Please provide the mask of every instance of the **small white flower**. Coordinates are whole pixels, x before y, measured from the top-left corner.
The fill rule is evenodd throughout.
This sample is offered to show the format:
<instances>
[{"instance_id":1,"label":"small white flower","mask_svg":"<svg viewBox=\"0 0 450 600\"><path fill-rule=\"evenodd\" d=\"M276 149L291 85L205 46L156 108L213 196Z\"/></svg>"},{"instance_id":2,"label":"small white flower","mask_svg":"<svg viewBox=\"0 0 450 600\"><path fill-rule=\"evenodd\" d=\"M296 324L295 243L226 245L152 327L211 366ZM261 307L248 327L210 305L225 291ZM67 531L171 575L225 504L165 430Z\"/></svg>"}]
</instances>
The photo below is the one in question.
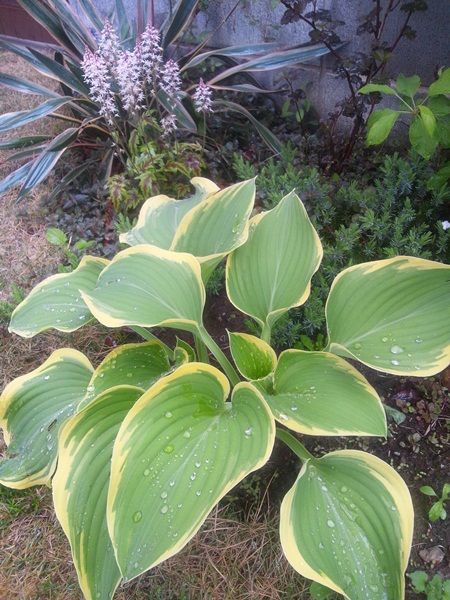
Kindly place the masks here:
<instances>
[{"instance_id":1,"label":"small white flower","mask_svg":"<svg viewBox=\"0 0 450 600\"><path fill-rule=\"evenodd\" d=\"M442 227L444 230L445 231L449 229L450 229L450 222L446 220L444 221L442 221Z\"/></svg>"},{"instance_id":2,"label":"small white flower","mask_svg":"<svg viewBox=\"0 0 450 600\"><path fill-rule=\"evenodd\" d=\"M105 24L101 33L97 53L101 57L108 68L113 71L116 65L118 57L121 51L119 38L112 25L108 19L106 19Z\"/></svg>"},{"instance_id":3,"label":"small white flower","mask_svg":"<svg viewBox=\"0 0 450 600\"><path fill-rule=\"evenodd\" d=\"M200 79L199 83L193 95L195 109L199 112L207 113L212 112L212 92L211 88L204 83L203 79Z\"/></svg>"},{"instance_id":4,"label":"small white flower","mask_svg":"<svg viewBox=\"0 0 450 600\"><path fill-rule=\"evenodd\" d=\"M97 53L92 53L87 47L83 56L82 67L85 81L89 84L90 90L90 94L93 100L98 103L100 107L99 111L101 115L105 117L108 123L112 125L112 117L117 114L117 109L114 95L111 85L112 82L109 70L103 58Z\"/></svg>"},{"instance_id":5,"label":"small white flower","mask_svg":"<svg viewBox=\"0 0 450 600\"><path fill-rule=\"evenodd\" d=\"M181 89L181 80L179 72L179 68L177 63L170 58L163 66L161 70L160 86L162 90L166 93L170 101L174 103L174 101L177 97Z\"/></svg>"},{"instance_id":6,"label":"small white flower","mask_svg":"<svg viewBox=\"0 0 450 600\"><path fill-rule=\"evenodd\" d=\"M163 60L163 51L160 42L160 35L158 30L152 26L148 25L142 34L139 44L140 46L141 65L143 77L147 83L151 85L155 83L159 74L158 72Z\"/></svg>"},{"instance_id":7,"label":"small white flower","mask_svg":"<svg viewBox=\"0 0 450 600\"><path fill-rule=\"evenodd\" d=\"M165 137L169 135L171 133L176 130L177 127L176 122L176 118L174 114L168 114L168 115L162 118L161 120L161 124L163 131L163 136Z\"/></svg>"},{"instance_id":8,"label":"small white flower","mask_svg":"<svg viewBox=\"0 0 450 600\"><path fill-rule=\"evenodd\" d=\"M141 66L140 47L137 45L134 51L127 51L120 53L117 61L116 70L116 77L119 88L119 93L125 110L130 113L134 113L142 107L144 97L143 86L141 76Z\"/></svg>"}]
</instances>

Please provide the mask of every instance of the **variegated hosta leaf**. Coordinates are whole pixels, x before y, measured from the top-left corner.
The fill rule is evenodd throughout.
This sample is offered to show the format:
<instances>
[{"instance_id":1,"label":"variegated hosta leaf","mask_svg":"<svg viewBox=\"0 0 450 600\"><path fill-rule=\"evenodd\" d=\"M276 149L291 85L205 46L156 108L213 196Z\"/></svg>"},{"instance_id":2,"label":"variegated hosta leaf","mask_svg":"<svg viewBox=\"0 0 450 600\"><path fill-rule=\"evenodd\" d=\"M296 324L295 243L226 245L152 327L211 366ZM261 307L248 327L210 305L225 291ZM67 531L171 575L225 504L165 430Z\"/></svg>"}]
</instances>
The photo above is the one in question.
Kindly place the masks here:
<instances>
[{"instance_id":1,"label":"variegated hosta leaf","mask_svg":"<svg viewBox=\"0 0 450 600\"><path fill-rule=\"evenodd\" d=\"M244 333L235 333L229 332L230 350L234 361L239 371L243 377L252 380L256 380L264 378L274 371L277 363L277 357L270 345L255 336Z\"/></svg>"},{"instance_id":2,"label":"variegated hosta leaf","mask_svg":"<svg viewBox=\"0 0 450 600\"><path fill-rule=\"evenodd\" d=\"M280 533L283 550L289 562L300 574L340 593L350 600L402 600L404 596L404 575L411 547L414 514L411 499L407 486L395 470L381 460L364 452L353 450L344 450L330 453L319 459L310 460L305 463L294 485L283 500L280 518Z\"/></svg>"},{"instance_id":3,"label":"variegated hosta leaf","mask_svg":"<svg viewBox=\"0 0 450 600\"><path fill-rule=\"evenodd\" d=\"M101 393L106 390L121 385L135 386L146 390L171 368L167 353L162 344L157 341L148 342L122 345L110 352L94 372L87 388L86 394L78 407L78 411L91 402Z\"/></svg>"},{"instance_id":4,"label":"variegated hosta leaf","mask_svg":"<svg viewBox=\"0 0 450 600\"><path fill-rule=\"evenodd\" d=\"M140 211L137 224L129 231L120 235L120 241L131 246L147 243L165 249L170 249L172 242L181 219L193 208L209 196L219 190L215 183L205 178L195 177L190 181L195 189L194 195L184 200L176 200L163 195L150 198L145 202Z\"/></svg>"},{"instance_id":5,"label":"variegated hosta leaf","mask_svg":"<svg viewBox=\"0 0 450 600\"><path fill-rule=\"evenodd\" d=\"M197 360L196 353L194 349L192 346L182 339L177 337L176 340L176 345L175 352L177 348L184 349L186 352L188 356L188 362L194 362Z\"/></svg>"},{"instance_id":6,"label":"variegated hosta leaf","mask_svg":"<svg viewBox=\"0 0 450 600\"><path fill-rule=\"evenodd\" d=\"M450 363L450 266L418 258L402 256L395 258L356 265L340 273L333 283L326 306L329 346L331 352L356 359L372 368L393 374L420 376L430 376L443 370Z\"/></svg>"},{"instance_id":7,"label":"variegated hosta leaf","mask_svg":"<svg viewBox=\"0 0 450 600\"><path fill-rule=\"evenodd\" d=\"M254 205L255 195L255 181L253 179L230 186L211 195L184 216L180 223L172 242L171 249L180 252L188 252L197 257L201 264L203 277L206 280L223 257L230 252L243 244L248 239L249 218Z\"/></svg>"},{"instance_id":8,"label":"variegated hosta leaf","mask_svg":"<svg viewBox=\"0 0 450 600\"><path fill-rule=\"evenodd\" d=\"M60 331L71 332L76 330L86 324L93 317L81 297L80 290L87 293L93 289L101 272L110 261L95 257L85 256L73 272L54 275L39 283L21 303L17 306L12 315L9 330L23 337L31 337L49 328L54 328Z\"/></svg>"},{"instance_id":9,"label":"variegated hosta leaf","mask_svg":"<svg viewBox=\"0 0 450 600\"><path fill-rule=\"evenodd\" d=\"M386 421L385 412L377 392L358 371L343 359L326 352L309 352L297 350L287 350L280 355L274 375L272 390L262 392L275 417L279 422L300 433L314 435L333 435L386 436Z\"/></svg>"},{"instance_id":10,"label":"variegated hosta leaf","mask_svg":"<svg viewBox=\"0 0 450 600\"><path fill-rule=\"evenodd\" d=\"M197 260L189 254L168 251L149 245L139 245L118 253L99 277L95 288L88 294L82 294L84 300L94 316L103 324L112 327L135 325L145 327L151 327L159 325L194 331L202 323L202 315L205 298L205 290L202 282L200 266Z\"/></svg>"},{"instance_id":11,"label":"variegated hosta leaf","mask_svg":"<svg viewBox=\"0 0 450 600\"><path fill-rule=\"evenodd\" d=\"M128 414L121 427L114 446L108 504L108 525L120 570L125 580L129 580L178 552L195 534L215 504L233 487L249 473L263 465L269 457L274 442L274 421L263 398L250 383L240 383L234 388L231 402L225 402L230 390L228 381L222 373L213 367L202 363L190 363L179 368L172 374L161 379L141 397Z\"/></svg>"},{"instance_id":12,"label":"variegated hosta leaf","mask_svg":"<svg viewBox=\"0 0 450 600\"><path fill-rule=\"evenodd\" d=\"M93 369L87 358L79 352L71 349L56 350L40 367L16 379L6 386L0 398L0 426L4 431L5 440L8 445L8 455L0 464L0 483L11 488L21 489L40 484L47 484L52 476L56 463L58 434L61 426L67 418L74 414L78 404L85 394Z\"/></svg>"},{"instance_id":13,"label":"variegated hosta leaf","mask_svg":"<svg viewBox=\"0 0 450 600\"><path fill-rule=\"evenodd\" d=\"M67 421L60 433L58 466L52 482L54 505L57 516L70 543L74 562L82 591L86 600L110 600L121 578L108 532L106 518L107 493L110 476L112 449L119 428L126 415L144 390L133 386L121 385L104 391L90 405Z\"/></svg>"},{"instance_id":14,"label":"variegated hosta leaf","mask_svg":"<svg viewBox=\"0 0 450 600\"><path fill-rule=\"evenodd\" d=\"M226 279L228 296L232 302L238 309L254 318L261 326L270 328L280 316L290 308L303 304L309 296L311 278L318 268L322 258L322 247L318 236L310 221L302 203L296 194L292 192L283 198L274 209L256 216L251 220L249 238L245 244L233 252L228 258Z\"/></svg>"}]
</instances>

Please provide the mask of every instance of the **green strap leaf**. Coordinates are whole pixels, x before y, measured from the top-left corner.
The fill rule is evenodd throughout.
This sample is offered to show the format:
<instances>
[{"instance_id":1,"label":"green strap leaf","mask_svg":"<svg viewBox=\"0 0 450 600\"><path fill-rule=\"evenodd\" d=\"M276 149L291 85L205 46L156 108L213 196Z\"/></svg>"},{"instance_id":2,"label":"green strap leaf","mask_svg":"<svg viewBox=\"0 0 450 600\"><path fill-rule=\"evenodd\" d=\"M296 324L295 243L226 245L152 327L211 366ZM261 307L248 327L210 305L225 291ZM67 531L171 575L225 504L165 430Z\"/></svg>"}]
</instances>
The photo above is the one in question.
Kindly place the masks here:
<instances>
[{"instance_id":1,"label":"green strap leaf","mask_svg":"<svg viewBox=\"0 0 450 600\"><path fill-rule=\"evenodd\" d=\"M75 270L70 273L59 274L49 277L36 286L24 300L17 306L12 315L8 330L24 337L31 337L50 328L54 328L60 331L69 332L75 331L84 325L92 318L91 314L83 300L81 294L93 289L101 272L109 262L107 260L95 257L85 256Z\"/></svg>"},{"instance_id":2,"label":"green strap leaf","mask_svg":"<svg viewBox=\"0 0 450 600\"><path fill-rule=\"evenodd\" d=\"M189 211L212 194L219 190L215 183L205 178L196 177L190 180L195 190L194 195L184 200L176 200L163 195L150 198L145 202L140 210L138 221L135 227L120 236L120 241L131 246L148 243L169 250L180 222Z\"/></svg>"},{"instance_id":3,"label":"green strap leaf","mask_svg":"<svg viewBox=\"0 0 450 600\"><path fill-rule=\"evenodd\" d=\"M274 438L274 421L263 398L250 383L240 383L234 388L231 402L224 402L229 393L229 383L222 373L213 367L200 363L190 363L179 368L172 374L162 379L143 395L127 415L121 427L114 446L108 502L108 526L122 577L128 581L180 551L196 533L215 504L232 488L249 473L265 464L272 449Z\"/></svg>"},{"instance_id":4,"label":"green strap leaf","mask_svg":"<svg viewBox=\"0 0 450 600\"><path fill-rule=\"evenodd\" d=\"M166 48L178 38L189 25L197 7L199 0L178 0L176 5L162 26L163 36L162 43L164 48Z\"/></svg>"},{"instance_id":5,"label":"green strap leaf","mask_svg":"<svg viewBox=\"0 0 450 600\"><path fill-rule=\"evenodd\" d=\"M94 400L99 394L111 388L122 385L130 385L146 390L171 368L165 347L159 342L154 340L148 342L128 344L123 345L110 352L94 372L87 388L86 395L77 407L79 411Z\"/></svg>"},{"instance_id":6,"label":"green strap leaf","mask_svg":"<svg viewBox=\"0 0 450 600\"><path fill-rule=\"evenodd\" d=\"M274 375L273 388L263 394L275 417L282 424L300 433L312 435L329 435L387 436L385 412L379 397L375 390L359 372L344 360L326 352L310 352L298 350L287 350L280 355Z\"/></svg>"},{"instance_id":7,"label":"green strap leaf","mask_svg":"<svg viewBox=\"0 0 450 600\"><path fill-rule=\"evenodd\" d=\"M106 518L107 493L110 476L112 449L118 430L127 413L142 394L144 390L132 386L122 385L105 391L80 413L69 419L60 432L58 466L52 482L54 504L57 517L70 543L73 559L78 576L80 586L86 600L111 600L121 578L108 532Z\"/></svg>"},{"instance_id":8,"label":"green strap leaf","mask_svg":"<svg viewBox=\"0 0 450 600\"><path fill-rule=\"evenodd\" d=\"M0 132L4 132L27 124L31 122L44 117L54 112L58 108L73 101L73 99L68 97L59 97L55 98L51 98L40 105L30 110L7 113L0 115Z\"/></svg>"},{"instance_id":9,"label":"green strap leaf","mask_svg":"<svg viewBox=\"0 0 450 600\"><path fill-rule=\"evenodd\" d=\"M255 196L255 183L253 179L230 186L211 195L210 195L185 215L180 222L171 245L171 249L180 252L188 252L197 257L203 267L203 274L209 275L221 259L227 254L244 243L248 237L248 220L254 204Z\"/></svg>"},{"instance_id":10,"label":"green strap leaf","mask_svg":"<svg viewBox=\"0 0 450 600\"><path fill-rule=\"evenodd\" d=\"M353 600L400 600L404 598L404 575L411 547L414 515L409 491L403 480L390 466L379 459L364 452L353 450L344 450L330 453L319 459L310 460L305 463L296 482L283 500L280 518L280 533L283 550L290 564L301 574Z\"/></svg>"},{"instance_id":11,"label":"green strap leaf","mask_svg":"<svg viewBox=\"0 0 450 600\"><path fill-rule=\"evenodd\" d=\"M233 304L240 310L256 319L262 327L271 327L281 315L291 308L303 304L308 298L310 291L310 281L320 264L323 252L319 237L311 223L304 207L297 195L293 192L283 198L277 206L270 211L255 216L251 221L249 237L248 241L229 256L226 271L226 282L228 295Z\"/></svg>"},{"instance_id":12,"label":"green strap leaf","mask_svg":"<svg viewBox=\"0 0 450 600\"><path fill-rule=\"evenodd\" d=\"M191 331L197 331L202 322L202 314L205 301L205 290L201 278L200 264L192 255L164 250L150 245L138 245L118 253L106 268L102 272L98 279L96 287L88 293L82 293L83 299L94 316L103 324L110 327L133 326L149 327L160 326L174 327Z\"/></svg>"},{"instance_id":13,"label":"green strap leaf","mask_svg":"<svg viewBox=\"0 0 450 600\"><path fill-rule=\"evenodd\" d=\"M252 335L244 333L236 333L228 332L231 353L234 361L240 373L247 379L252 380L256 380L264 378L274 371L277 363L277 359L275 351L264 341Z\"/></svg>"},{"instance_id":14,"label":"green strap leaf","mask_svg":"<svg viewBox=\"0 0 450 600\"><path fill-rule=\"evenodd\" d=\"M330 352L355 359L377 370L400 375L427 376L433 375L444 369L450 361L450 266L418 258L402 256L395 258L356 265L345 270L334 280L326 306L326 311Z\"/></svg>"},{"instance_id":15,"label":"green strap leaf","mask_svg":"<svg viewBox=\"0 0 450 600\"><path fill-rule=\"evenodd\" d=\"M37 95L54 98L59 97L61 96L50 88L46 88L35 83L4 73L0 73L0 84L4 86L22 93Z\"/></svg>"},{"instance_id":16,"label":"green strap leaf","mask_svg":"<svg viewBox=\"0 0 450 600\"><path fill-rule=\"evenodd\" d=\"M447 68L442 71L437 80L430 85L429 90L429 96L434 96L442 94L450 94L450 68Z\"/></svg>"},{"instance_id":17,"label":"green strap leaf","mask_svg":"<svg viewBox=\"0 0 450 600\"><path fill-rule=\"evenodd\" d=\"M400 114L400 112L387 108L374 111L370 116L367 122L368 133L367 134L367 142L368 146L381 144L389 135Z\"/></svg>"},{"instance_id":18,"label":"green strap leaf","mask_svg":"<svg viewBox=\"0 0 450 600\"><path fill-rule=\"evenodd\" d=\"M16 379L6 386L0 398L0 426L4 431L4 437L8 447L7 457L0 463L0 483L11 488L21 489L40 484L48 484L56 466L58 433L65 420L75 413L78 404L85 394L93 369L87 358L79 352L71 349L56 350L40 367Z\"/></svg>"}]
</instances>

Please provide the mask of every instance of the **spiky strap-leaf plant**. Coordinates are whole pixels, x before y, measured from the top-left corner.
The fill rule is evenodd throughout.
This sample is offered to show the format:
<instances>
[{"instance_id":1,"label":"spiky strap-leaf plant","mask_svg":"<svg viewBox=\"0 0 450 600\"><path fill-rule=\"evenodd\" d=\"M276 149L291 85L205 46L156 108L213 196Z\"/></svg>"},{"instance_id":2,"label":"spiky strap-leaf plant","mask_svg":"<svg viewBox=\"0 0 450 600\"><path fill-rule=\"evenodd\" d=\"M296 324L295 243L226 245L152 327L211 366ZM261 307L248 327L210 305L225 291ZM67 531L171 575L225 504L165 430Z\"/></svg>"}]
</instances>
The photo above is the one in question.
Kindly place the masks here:
<instances>
[{"instance_id":1,"label":"spiky strap-leaf plant","mask_svg":"<svg viewBox=\"0 0 450 600\"><path fill-rule=\"evenodd\" d=\"M413 526L413 508L407 486L392 467L366 452L346 449L314 457L294 434L334 436L386 436L386 414L377 392L346 359L351 358L379 371L410 376L435 375L448 364L450 353L450 266L405 256L353 266L336 277L327 301L328 347L322 352L288 350L277 356L270 344L272 326L283 313L307 301L311 279L321 263L322 245L298 196L288 193L273 210L251 217L256 193L253 179L221 190L207 179L194 179L195 196L179 202L161 195L146 202L136 226L121 238L129 247L109 262L87 257L73 273L56 275L39 284L14 311L9 330L28 338L50 327L69 333L94 318L108 327L133 327L146 341L117 347L95 369L81 353L66 348L53 353L40 367L8 384L0 399L0 416L10 453L0 465L0 482L16 489L44 483L52 486L56 514L69 540L84 598L110 600L120 582L131 580L181 550L196 533L217 502L246 475L268 462L276 435L303 461L302 470L281 505L280 536L286 558L299 573L353 600L398 600L404 597L404 573L409 556ZM226 284L231 303L260 324L261 338L239 332L228 333L233 365L204 327L205 282L223 257L227 257ZM180 329L192 334L196 349L182 341L171 350L148 330L157 326Z\"/></svg>"}]
</instances>

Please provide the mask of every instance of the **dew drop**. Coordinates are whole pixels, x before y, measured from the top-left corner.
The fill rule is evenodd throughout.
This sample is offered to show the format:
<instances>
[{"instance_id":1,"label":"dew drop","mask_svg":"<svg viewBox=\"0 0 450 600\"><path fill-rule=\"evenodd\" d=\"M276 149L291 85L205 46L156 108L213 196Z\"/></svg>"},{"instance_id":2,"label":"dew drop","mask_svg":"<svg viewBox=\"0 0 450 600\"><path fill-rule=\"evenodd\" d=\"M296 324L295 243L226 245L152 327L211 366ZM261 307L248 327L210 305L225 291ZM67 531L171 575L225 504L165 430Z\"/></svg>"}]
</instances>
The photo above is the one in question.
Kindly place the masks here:
<instances>
[{"instance_id":1,"label":"dew drop","mask_svg":"<svg viewBox=\"0 0 450 600\"><path fill-rule=\"evenodd\" d=\"M133 514L133 522L138 523L142 518L142 512L140 511L138 511Z\"/></svg>"},{"instance_id":2,"label":"dew drop","mask_svg":"<svg viewBox=\"0 0 450 600\"><path fill-rule=\"evenodd\" d=\"M171 454L174 450L174 446L170 444L164 448L164 452L167 454Z\"/></svg>"},{"instance_id":3,"label":"dew drop","mask_svg":"<svg viewBox=\"0 0 450 600\"><path fill-rule=\"evenodd\" d=\"M251 427L247 427L249 428L245 429L245 433L244 431L246 437L250 437L251 436L253 432L253 428Z\"/></svg>"},{"instance_id":4,"label":"dew drop","mask_svg":"<svg viewBox=\"0 0 450 600\"><path fill-rule=\"evenodd\" d=\"M195 472L191 474L190 478L193 482L196 478L196 474Z\"/></svg>"},{"instance_id":5,"label":"dew drop","mask_svg":"<svg viewBox=\"0 0 450 600\"><path fill-rule=\"evenodd\" d=\"M296 405L292 405L291 407L291 411L294 412L298 410L298 407Z\"/></svg>"},{"instance_id":6,"label":"dew drop","mask_svg":"<svg viewBox=\"0 0 450 600\"><path fill-rule=\"evenodd\" d=\"M168 411L165 413L165 417L169 419L170 418L173 416L171 412L169 411Z\"/></svg>"},{"instance_id":7,"label":"dew drop","mask_svg":"<svg viewBox=\"0 0 450 600\"><path fill-rule=\"evenodd\" d=\"M397 366L399 365L399 361L395 359L393 359L390 361L392 365Z\"/></svg>"},{"instance_id":8,"label":"dew drop","mask_svg":"<svg viewBox=\"0 0 450 600\"><path fill-rule=\"evenodd\" d=\"M167 498L168 495L166 491L163 491L160 495L161 498L163 499Z\"/></svg>"},{"instance_id":9,"label":"dew drop","mask_svg":"<svg viewBox=\"0 0 450 600\"><path fill-rule=\"evenodd\" d=\"M415 342L416 343L422 343L423 341L424 340L420 337L416 337Z\"/></svg>"},{"instance_id":10,"label":"dew drop","mask_svg":"<svg viewBox=\"0 0 450 600\"><path fill-rule=\"evenodd\" d=\"M162 514L166 514L168 511L168 505L166 504L161 507L160 511Z\"/></svg>"},{"instance_id":11,"label":"dew drop","mask_svg":"<svg viewBox=\"0 0 450 600\"><path fill-rule=\"evenodd\" d=\"M183 435L184 438L189 439L191 437L191 433L187 430L186 430Z\"/></svg>"},{"instance_id":12,"label":"dew drop","mask_svg":"<svg viewBox=\"0 0 450 600\"><path fill-rule=\"evenodd\" d=\"M44 380L49 380L50 376L49 375L45 375L44 378Z\"/></svg>"},{"instance_id":13,"label":"dew drop","mask_svg":"<svg viewBox=\"0 0 450 600\"><path fill-rule=\"evenodd\" d=\"M327 526L334 529L335 525L334 521L330 520L327 520Z\"/></svg>"},{"instance_id":14,"label":"dew drop","mask_svg":"<svg viewBox=\"0 0 450 600\"><path fill-rule=\"evenodd\" d=\"M280 413L279 416L282 420L288 420L288 416L286 414L282 413Z\"/></svg>"},{"instance_id":15,"label":"dew drop","mask_svg":"<svg viewBox=\"0 0 450 600\"><path fill-rule=\"evenodd\" d=\"M143 473L146 478L150 473L150 470L149 469L145 469Z\"/></svg>"},{"instance_id":16,"label":"dew drop","mask_svg":"<svg viewBox=\"0 0 450 600\"><path fill-rule=\"evenodd\" d=\"M342 486L341 488L341 492L345 493L346 491L347 493L348 489L346 486Z\"/></svg>"},{"instance_id":17,"label":"dew drop","mask_svg":"<svg viewBox=\"0 0 450 600\"><path fill-rule=\"evenodd\" d=\"M395 345L391 347L390 351L394 354L400 354L404 352L404 349L401 347L397 345Z\"/></svg>"},{"instance_id":18,"label":"dew drop","mask_svg":"<svg viewBox=\"0 0 450 600\"><path fill-rule=\"evenodd\" d=\"M199 490L196 492L196 496L200 496L201 494L201 490Z\"/></svg>"},{"instance_id":19,"label":"dew drop","mask_svg":"<svg viewBox=\"0 0 450 600\"><path fill-rule=\"evenodd\" d=\"M386 343L388 341L388 337L384 336L381 341L384 343Z\"/></svg>"},{"instance_id":20,"label":"dew drop","mask_svg":"<svg viewBox=\"0 0 450 600\"><path fill-rule=\"evenodd\" d=\"M355 350L360 350L362 347L361 343L358 342L353 345L353 346Z\"/></svg>"}]
</instances>

